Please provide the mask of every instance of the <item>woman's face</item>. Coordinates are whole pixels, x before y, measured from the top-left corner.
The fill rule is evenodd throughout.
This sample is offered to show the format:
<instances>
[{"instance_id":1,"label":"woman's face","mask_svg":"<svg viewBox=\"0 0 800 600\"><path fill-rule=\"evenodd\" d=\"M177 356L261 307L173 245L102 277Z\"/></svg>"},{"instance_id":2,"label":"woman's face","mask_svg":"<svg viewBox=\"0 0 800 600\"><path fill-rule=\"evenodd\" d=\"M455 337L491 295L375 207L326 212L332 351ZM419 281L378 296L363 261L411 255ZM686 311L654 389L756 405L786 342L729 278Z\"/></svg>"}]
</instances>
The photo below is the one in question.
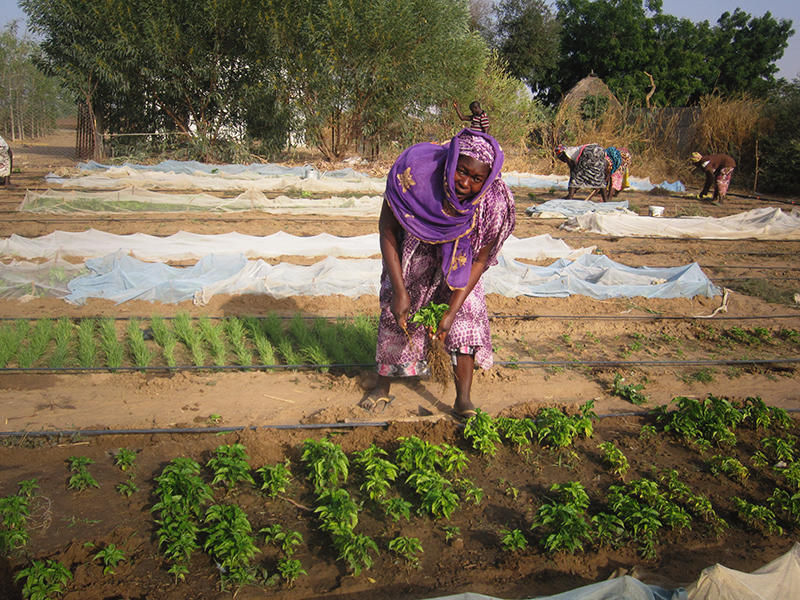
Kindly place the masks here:
<instances>
[{"instance_id":1,"label":"woman's face","mask_svg":"<svg viewBox=\"0 0 800 600\"><path fill-rule=\"evenodd\" d=\"M490 173L490 168L488 164L483 163L472 157L464 155L459 155L455 175L455 190L458 200L462 202L474 196L479 192Z\"/></svg>"}]
</instances>

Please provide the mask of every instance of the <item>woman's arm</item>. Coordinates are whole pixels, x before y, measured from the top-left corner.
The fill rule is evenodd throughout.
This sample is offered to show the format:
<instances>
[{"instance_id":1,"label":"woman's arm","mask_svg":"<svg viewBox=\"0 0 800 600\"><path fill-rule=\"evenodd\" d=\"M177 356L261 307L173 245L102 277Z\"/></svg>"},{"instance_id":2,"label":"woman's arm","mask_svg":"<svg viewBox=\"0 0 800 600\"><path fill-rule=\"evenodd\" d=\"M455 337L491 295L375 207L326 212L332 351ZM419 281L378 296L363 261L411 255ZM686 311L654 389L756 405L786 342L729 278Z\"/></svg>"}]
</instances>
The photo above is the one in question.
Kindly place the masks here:
<instances>
[{"instance_id":1,"label":"woman's arm","mask_svg":"<svg viewBox=\"0 0 800 600\"><path fill-rule=\"evenodd\" d=\"M486 269L486 264L489 256L498 241L496 239L482 248L478 254L474 259L471 267L469 279L465 288L452 291L448 309L444 314L441 320L438 328L433 337L438 338L443 340L447 335L454 321L456 314L460 309L467 297L472 291Z\"/></svg>"},{"instance_id":2,"label":"woman's arm","mask_svg":"<svg viewBox=\"0 0 800 600\"><path fill-rule=\"evenodd\" d=\"M410 299L403 278L401 260L402 254L399 241L399 234L401 226L388 204L388 202L384 200L379 221L380 246L384 265L392 285L392 299L390 305L390 309L400 329L406 329L408 316L411 308Z\"/></svg>"}]
</instances>

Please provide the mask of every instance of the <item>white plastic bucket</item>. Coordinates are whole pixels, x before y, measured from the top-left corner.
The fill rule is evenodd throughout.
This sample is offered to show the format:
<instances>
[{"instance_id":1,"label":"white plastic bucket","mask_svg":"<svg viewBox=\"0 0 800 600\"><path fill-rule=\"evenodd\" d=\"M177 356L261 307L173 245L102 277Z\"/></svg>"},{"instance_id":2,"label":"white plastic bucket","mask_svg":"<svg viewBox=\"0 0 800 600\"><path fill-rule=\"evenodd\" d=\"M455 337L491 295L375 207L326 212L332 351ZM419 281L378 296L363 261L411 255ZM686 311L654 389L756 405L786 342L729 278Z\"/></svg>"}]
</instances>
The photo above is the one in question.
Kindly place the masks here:
<instances>
[{"instance_id":1,"label":"white plastic bucket","mask_svg":"<svg viewBox=\"0 0 800 600\"><path fill-rule=\"evenodd\" d=\"M664 214L665 207L661 206L649 206L649 212L650 216L655 217L662 217Z\"/></svg>"}]
</instances>

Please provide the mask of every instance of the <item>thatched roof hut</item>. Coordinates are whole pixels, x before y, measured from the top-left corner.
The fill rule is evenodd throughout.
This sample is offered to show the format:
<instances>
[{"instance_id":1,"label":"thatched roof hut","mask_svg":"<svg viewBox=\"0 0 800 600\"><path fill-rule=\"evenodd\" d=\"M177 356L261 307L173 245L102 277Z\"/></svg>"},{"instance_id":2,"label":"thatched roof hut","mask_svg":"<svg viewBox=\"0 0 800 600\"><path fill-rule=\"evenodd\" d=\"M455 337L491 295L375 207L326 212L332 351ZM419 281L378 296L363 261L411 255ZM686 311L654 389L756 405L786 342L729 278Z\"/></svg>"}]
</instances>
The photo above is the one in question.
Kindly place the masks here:
<instances>
[{"instance_id":1,"label":"thatched roof hut","mask_svg":"<svg viewBox=\"0 0 800 600\"><path fill-rule=\"evenodd\" d=\"M604 82L592 72L586 77L581 80L567 93L559 104L564 107L569 106L580 108L582 101L588 96L602 96L608 98L610 107L617 109L621 109L621 104Z\"/></svg>"}]
</instances>

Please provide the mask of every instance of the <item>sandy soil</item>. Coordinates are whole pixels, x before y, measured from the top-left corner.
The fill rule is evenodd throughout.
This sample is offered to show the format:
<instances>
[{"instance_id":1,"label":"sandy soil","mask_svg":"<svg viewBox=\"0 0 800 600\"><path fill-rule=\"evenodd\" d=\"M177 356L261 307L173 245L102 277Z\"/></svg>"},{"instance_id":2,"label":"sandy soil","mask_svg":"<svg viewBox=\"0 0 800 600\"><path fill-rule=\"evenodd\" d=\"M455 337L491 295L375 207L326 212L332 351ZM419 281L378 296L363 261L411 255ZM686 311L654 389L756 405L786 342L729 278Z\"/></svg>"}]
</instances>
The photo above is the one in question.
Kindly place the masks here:
<instances>
[{"instance_id":1,"label":"sandy soil","mask_svg":"<svg viewBox=\"0 0 800 600\"><path fill-rule=\"evenodd\" d=\"M400 436L418 435L435 443L448 442L471 452L470 476L486 490L482 507L464 507L452 519L463 535L453 543L445 542L442 525L418 516L402 528L390 526L369 506L361 516L363 532L380 541L381 553L373 570L358 578L349 574L302 507L315 502L309 486L298 477L288 502L267 501L251 489L233 495L218 491L216 501L236 502L247 511L256 528L278 522L300 529L308 542L299 555L308 574L292 588L242 589L237 598L265 597L420 598L466 590L512 598L554 593L585 585L642 562L633 545L614 550L591 548L585 554L545 556L530 529L533 512L546 499L550 483L578 480L589 486L594 505L615 481L602 469L595 445L609 439L623 448L634 466L630 478L651 475L652 469L679 468L692 489L709 495L724 518L736 522L729 500L731 489L763 504L775 483L767 468L757 471L748 487L710 476L697 450L663 437L647 446L637 439L643 412L681 396L761 397L771 405L797 411L800 397L795 366L800 347L790 332L800 331L800 310L789 303L778 304L732 292L723 312L704 320L723 304L721 299L596 301L583 297L561 299L489 297L496 359L501 365L475 376L474 401L493 416L533 416L545 405L573 410L591 399L602 418L593 438L577 442L575 461L536 446L527 459L505 446L491 462L479 458L460 437L460 429L451 414L452 388L444 392L427 382L414 380L393 386L397 399L382 415L371 415L355 406L376 381L369 369L322 373L310 371L47 374L0 373L0 433L83 430L160 430L176 428L260 427L221 437L197 434L153 433L51 438L6 438L0 453L4 474L0 495L14 494L16 481L37 477L47 507L39 513L28 554L0 560L0 587L19 599L20 587L10 579L31 558L56 558L75 574L64 600L112 598L227 598L218 591L219 572L207 558L195 557L188 581L174 585L152 536L152 479L174 456L189 456L204 464L218 443L245 443L254 468L288 459L299 466L301 440L330 433L308 428L336 423L335 438L349 453L377 442L393 452ZM374 233L377 220L326 217L276 217L263 214L67 216L27 215L15 211L27 189L42 189L46 172L72 165L69 133L48 144L14 145L17 168L11 189L0 189L0 235L39 236L56 230L80 231L90 227L116 234L141 232L165 236L180 231L265 235L281 230L297 235ZM542 190L515 190L518 206L517 238L549 233L575 247L592 246L627 265L670 266L696 261L722 286L746 278L762 278L778 291L798 293L798 243L782 242L622 239L563 232L556 222L525 217L525 207L556 196ZM179 310L198 316L296 314L331 317L378 313L377 298L294 298L278 301L263 296L215 297L209 306L94 302L78 307L59 300L0 301L0 318L175 315ZM665 532L657 560L643 563L651 581L668 587L695 580L703 568L717 562L749 572L789 550L791 538L749 532L739 524L717 539L698 526L693 531ZM633 209L645 215L650 204L665 205L667 216L686 214L722 216L766 205L790 206L789 200L755 198L735 188L729 202L720 207L683 197L625 193ZM66 491L66 458L78 454L92 457L101 488L79 493ZM113 491L124 478L109 457L122 446L139 450L137 470L141 491L127 500ZM421 538L425 551L421 570L409 569L385 550L385 543L400 532ZM111 542L124 549L131 560L106 578L93 554ZM527 532L532 547L516 556L499 550L499 530L516 526ZM629 383L642 383L650 401L641 408L611 393L617 372ZM731 329L767 329L769 337L758 343L736 341ZM263 566L274 573L277 556L262 543ZM743 462L761 435L752 431L740 452Z\"/></svg>"}]
</instances>

